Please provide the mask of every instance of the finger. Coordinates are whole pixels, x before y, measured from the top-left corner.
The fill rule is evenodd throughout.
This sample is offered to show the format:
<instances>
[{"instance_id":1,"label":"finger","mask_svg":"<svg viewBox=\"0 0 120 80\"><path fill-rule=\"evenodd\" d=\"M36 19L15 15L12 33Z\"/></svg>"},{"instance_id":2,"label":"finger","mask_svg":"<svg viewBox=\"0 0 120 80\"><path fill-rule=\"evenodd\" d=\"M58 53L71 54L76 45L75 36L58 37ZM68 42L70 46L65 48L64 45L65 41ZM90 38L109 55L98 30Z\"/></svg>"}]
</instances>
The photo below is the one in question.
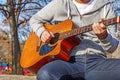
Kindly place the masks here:
<instances>
[{"instance_id":1,"label":"finger","mask_svg":"<svg viewBox=\"0 0 120 80\"><path fill-rule=\"evenodd\" d=\"M105 21L107 19L105 18L101 18L101 21Z\"/></svg>"},{"instance_id":2,"label":"finger","mask_svg":"<svg viewBox=\"0 0 120 80\"><path fill-rule=\"evenodd\" d=\"M99 34L100 32L100 30L98 28L98 23L94 23L93 26L93 30L95 34Z\"/></svg>"},{"instance_id":3,"label":"finger","mask_svg":"<svg viewBox=\"0 0 120 80\"><path fill-rule=\"evenodd\" d=\"M44 31L41 36L41 40L44 42L45 42L49 39L50 35L48 31Z\"/></svg>"},{"instance_id":4,"label":"finger","mask_svg":"<svg viewBox=\"0 0 120 80\"><path fill-rule=\"evenodd\" d=\"M106 26L102 23L100 23L100 28L104 30L106 30Z\"/></svg>"},{"instance_id":5,"label":"finger","mask_svg":"<svg viewBox=\"0 0 120 80\"><path fill-rule=\"evenodd\" d=\"M54 38L54 34L51 32L49 32L52 38L53 36Z\"/></svg>"},{"instance_id":6,"label":"finger","mask_svg":"<svg viewBox=\"0 0 120 80\"><path fill-rule=\"evenodd\" d=\"M96 26L95 24L96 28L95 26L96 29L99 34L100 34L106 30L106 28L104 24L102 23L98 24L100 23L96 23Z\"/></svg>"},{"instance_id":7,"label":"finger","mask_svg":"<svg viewBox=\"0 0 120 80\"><path fill-rule=\"evenodd\" d=\"M100 34L102 30L102 28L100 24L98 22L96 28L98 29L99 33Z\"/></svg>"},{"instance_id":8,"label":"finger","mask_svg":"<svg viewBox=\"0 0 120 80\"><path fill-rule=\"evenodd\" d=\"M50 40L52 40L50 39L54 37L54 34L51 32L47 31L45 35L44 34L45 40L46 41L44 42L49 43Z\"/></svg>"},{"instance_id":9,"label":"finger","mask_svg":"<svg viewBox=\"0 0 120 80\"><path fill-rule=\"evenodd\" d=\"M44 35L42 36L41 37L42 42L46 42L47 40L47 39Z\"/></svg>"},{"instance_id":10,"label":"finger","mask_svg":"<svg viewBox=\"0 0 120 80\"><path fill-rule=\"evenodd\" d=\"M47 39L52 35L50 34L48 30L44 35Z\"/></svg>"}]
</instances>

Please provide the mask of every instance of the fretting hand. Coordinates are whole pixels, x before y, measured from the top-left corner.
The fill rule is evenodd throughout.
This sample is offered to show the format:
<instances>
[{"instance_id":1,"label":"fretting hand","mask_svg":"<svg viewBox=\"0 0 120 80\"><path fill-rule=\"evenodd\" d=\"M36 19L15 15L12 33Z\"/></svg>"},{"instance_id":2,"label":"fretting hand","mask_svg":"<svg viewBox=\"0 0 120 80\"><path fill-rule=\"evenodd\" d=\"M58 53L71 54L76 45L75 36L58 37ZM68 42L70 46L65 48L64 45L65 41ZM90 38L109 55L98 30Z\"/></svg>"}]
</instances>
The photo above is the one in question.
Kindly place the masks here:
<instances>
[{"instance_id":1,"label":"fretting hand","mask_svg":"<svg viewBox=\"0 0 120 80\"><path fill-rule=\"evenodd\" d=\"M94 23L92 26L93 32L97 35L100 40L101 38L101 40L106 38L108 34L107 31L106 26L102 23ZM103 20L102 18L103 22L105 19Z\"/></svg>"}]
</instances>

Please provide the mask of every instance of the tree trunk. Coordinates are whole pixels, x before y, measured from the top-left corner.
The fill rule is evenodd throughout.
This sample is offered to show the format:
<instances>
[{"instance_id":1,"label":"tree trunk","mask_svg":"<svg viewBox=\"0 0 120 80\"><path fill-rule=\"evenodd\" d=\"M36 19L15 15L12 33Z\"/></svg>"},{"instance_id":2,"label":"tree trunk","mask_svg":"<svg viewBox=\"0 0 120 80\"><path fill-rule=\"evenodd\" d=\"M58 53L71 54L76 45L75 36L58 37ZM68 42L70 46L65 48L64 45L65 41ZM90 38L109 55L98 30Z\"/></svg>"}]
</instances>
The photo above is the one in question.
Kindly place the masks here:
<instances>
[{"instance_id":1,"label":"tree trunk","mask_svg":"<svg viewBox=\"0 0 120 80\"><path fill-rule=\"evenodd\" d=\"M15 17L15 13L14 9L15 11L14 5L12 1L10 1L10 4L8 10L10 12L10 16L9 21L10 26L11 40L11 44L9 45L11 45L12 59L12 68L13 66L12 70L12 74L23 74L23 71L20 65L20 52L21 54L20 50L20 46L18 38L17 27L16 21L17 22Z\"/></svg>"}]
</instances>

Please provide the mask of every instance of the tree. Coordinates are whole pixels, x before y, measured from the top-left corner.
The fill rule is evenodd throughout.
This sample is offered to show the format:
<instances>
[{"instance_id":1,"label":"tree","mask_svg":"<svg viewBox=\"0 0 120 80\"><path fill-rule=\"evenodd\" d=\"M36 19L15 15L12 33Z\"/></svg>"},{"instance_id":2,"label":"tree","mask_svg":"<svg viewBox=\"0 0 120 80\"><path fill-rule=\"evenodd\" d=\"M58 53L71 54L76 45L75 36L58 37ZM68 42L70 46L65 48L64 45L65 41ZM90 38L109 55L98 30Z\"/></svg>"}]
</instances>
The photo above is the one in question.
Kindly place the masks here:
<instances>
[{"instance_id":1,"label":"tree","mask_svg":"<svg viewBox=\"0 0 120 80\"><path fill-rule=\"evenodd\" d=\"M1 14L5 17L4 18L3 22L7 22L4 24L9 24L10 28L10 34L9 39L10 37L10 42L12 57L12 68L13 66L12 73L15 74L23 74L23 71L21 67L19 62L20 62L21 49L20 48L20 43L19 43L22 39L19 38L18 32L19 32L18 28L23 27L21 26L25 27L32 14L33 14L38 10L42 8L44 6L41 3L42 0L1 0L2 3L0 5L0 13L3 13ZM43 0L47 5L47 2L51 1L49 0ZM30 31L29 29L28 31Z\"/></svg>"}]
</instances>

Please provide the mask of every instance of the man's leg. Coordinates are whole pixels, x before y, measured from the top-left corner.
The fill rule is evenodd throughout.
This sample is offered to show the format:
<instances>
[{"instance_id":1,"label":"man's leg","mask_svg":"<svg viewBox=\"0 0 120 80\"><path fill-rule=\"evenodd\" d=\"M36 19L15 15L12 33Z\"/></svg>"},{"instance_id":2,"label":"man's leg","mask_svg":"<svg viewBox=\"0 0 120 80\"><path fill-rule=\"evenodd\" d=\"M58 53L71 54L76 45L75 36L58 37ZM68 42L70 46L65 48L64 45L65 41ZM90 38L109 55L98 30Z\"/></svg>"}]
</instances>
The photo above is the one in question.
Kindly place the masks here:
<instances>
[{"instance_id":1,"label":"man's leg","mask_svg":"<svg viewBox=\"0 0 120 80\"><path fill-rule=\"evenodd\" d=\"M71 76L72 79L72 76L71 75L74 74L81 72L83 70L80 65L75 63L71 63L59 60L54 60L56 61L53 61L45 65L38 71L37 76L37 80L65 80L65 74L66 75L70 75ZM67 76L66 76L67 79L69 77ZM64 77L62 77L63 75Z\"/></svg>"},{"instance_id":2,"label":"man's leg","mask_svg":"<svg viewBox=\"0 0 120 80\"><path fill-rule=\"evenodd\" d=\"M88 67L85 75L86 79L87 80L120 80L120 59L107 59L99 61L98 60L97 64L92 67ZM88 63L87 66L89 66L92 64L89 65Z\"/></svg>"}]
</instances>

